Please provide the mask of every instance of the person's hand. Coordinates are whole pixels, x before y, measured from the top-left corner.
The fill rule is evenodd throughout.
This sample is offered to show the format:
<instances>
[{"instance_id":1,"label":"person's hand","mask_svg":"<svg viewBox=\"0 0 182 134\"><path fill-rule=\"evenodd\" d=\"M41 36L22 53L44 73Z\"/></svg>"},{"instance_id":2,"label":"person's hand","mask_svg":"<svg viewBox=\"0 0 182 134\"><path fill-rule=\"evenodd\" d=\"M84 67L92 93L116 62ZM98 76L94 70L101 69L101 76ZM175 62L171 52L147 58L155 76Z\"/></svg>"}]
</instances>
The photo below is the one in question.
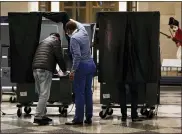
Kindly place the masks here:
<instances>
[{"instance_id":1,"label":"person's hand","mask_svg":"<svg viewBox=\"0 0 182 134\"><path fill-rule=\"evenodd\" d=\"M61 78L61 76L65 76L69 74L69 72L68 71L62 72L63 71L58 71L58 74Z\"/></svg>"},{"instance_id":2,"label":"person's hand","mask_svg":"<svg viewBox=\"0 0 182 134\"><path fill-rule=\"evenodd\" d=\"M58 76L63 76L65 74L61 71L59 71L57 72Z\"/></svg>"},{"instance_id":3,"label":"person's hand","mask_svg":"<svg viewBox=\"0 0 182 134\"><path fill-rule=\"evenodd\" d=\"M69 78L72 82L74 79L74 72L71 72L69 75Z\"/></svg>"},{"instance_id":4,"label":"person's hand","mask_svg":"<svg viewBox=\"0 0 182 134\"><path fill-rule=\"evenodd\" d=\"M70 71L67 71L63 72L64 77L65 76L68 76L70 73Z\"/></svg>"}]
</instances>

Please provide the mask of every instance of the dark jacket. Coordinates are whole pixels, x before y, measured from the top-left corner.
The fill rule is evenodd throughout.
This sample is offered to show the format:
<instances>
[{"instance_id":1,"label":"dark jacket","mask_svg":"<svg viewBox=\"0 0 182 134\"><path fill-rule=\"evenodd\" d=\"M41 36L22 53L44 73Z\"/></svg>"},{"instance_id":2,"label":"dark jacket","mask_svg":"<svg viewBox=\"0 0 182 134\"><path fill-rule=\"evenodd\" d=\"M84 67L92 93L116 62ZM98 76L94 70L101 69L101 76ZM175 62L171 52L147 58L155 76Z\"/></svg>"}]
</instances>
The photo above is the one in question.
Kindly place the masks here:
<instances>
[{"instance_id":1,"label":"dark jacket","mask_svg":"<svg viewBox=\"0 0 182 134\"><path fill-rule=\"evenodd\" d=\"M60 68L64 73L66 70L66 66L65 62L63 58L62 52L61 43L60 41L55 38L57 37L51 36L50 36L41 42L37 48L34 58L33 63L32 65L33 69L44 69L49 71L53 73L55 72L56 68L56 62L59 66Z\"/></svg>"}]
</instances>

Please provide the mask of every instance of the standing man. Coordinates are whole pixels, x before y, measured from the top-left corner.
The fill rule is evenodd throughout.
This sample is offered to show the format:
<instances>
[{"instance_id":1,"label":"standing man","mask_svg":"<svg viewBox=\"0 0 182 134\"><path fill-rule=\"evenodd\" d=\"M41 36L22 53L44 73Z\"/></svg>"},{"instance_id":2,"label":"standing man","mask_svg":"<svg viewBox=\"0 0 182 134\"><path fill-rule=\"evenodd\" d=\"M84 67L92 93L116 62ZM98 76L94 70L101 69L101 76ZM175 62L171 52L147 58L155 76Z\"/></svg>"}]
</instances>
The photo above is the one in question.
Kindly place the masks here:
<instances>
[{"instance_id":1,"label":"standing man","mask_svg":"<svg viewBox=\"0 0 182 134\"><path fill-rule=\"evenodd\" d=\"M121 120L124 122L126 121L127 117L127 97L126 93L129 87L130 91L131 99L131 117L133 122L139 121L143 121L139 118L137 111L138 105L138 91L136 90L139 90L139 87L137 83L133 84L135 83L129 83L127 84L123 83L119 83L118 86L120 106L121 110L122 118Z\"/></svg>"},{"instance_id":2,"label":"standing man","mask_svg":"<svg viewBox=\"0 0 182 134\"><path fill-rule=\"evenodd\" d=\"M59 66L63 72L64 74L66 71L66 67L65 62L63 59L62 51L61 46L60 35L57 33L52 33L52 34L41 42L37 48L34 58L32 68L33 66L33 73L35 80L35 87L39 95L39 98L38 103L36 109L35 117L34 119L34 123L36 123L40 125L45 125L52 121L53 120L45 116L46 112L46 105L50 95L50 91L52 80L52 76L56 69L56 64L57 62Z\"/></svg>"},{"instance_id":3,"label":"standing man","mask_svg":"<svg viewBox=\"0 0 182 134\"><path fill-rule=\"evenodd\" d=\"M75 96L75 103L76 107L75 114L73 121L65 123L67 125L79 125L83 124L84 116L84 105L86 105L85 109L85 113L86 119L84 122L87 124L91 124L92 123L93 109L92 90L91 91L92 81L96 68L95 64L91 55L90 42L88 34L86 30L82 24L73 20L70 20L66 25L66 31L70 38L70 51L72 55L73 61L73 63L70 75L70 79L73 80L73 88Z\"/></svg>"}]
</instances>

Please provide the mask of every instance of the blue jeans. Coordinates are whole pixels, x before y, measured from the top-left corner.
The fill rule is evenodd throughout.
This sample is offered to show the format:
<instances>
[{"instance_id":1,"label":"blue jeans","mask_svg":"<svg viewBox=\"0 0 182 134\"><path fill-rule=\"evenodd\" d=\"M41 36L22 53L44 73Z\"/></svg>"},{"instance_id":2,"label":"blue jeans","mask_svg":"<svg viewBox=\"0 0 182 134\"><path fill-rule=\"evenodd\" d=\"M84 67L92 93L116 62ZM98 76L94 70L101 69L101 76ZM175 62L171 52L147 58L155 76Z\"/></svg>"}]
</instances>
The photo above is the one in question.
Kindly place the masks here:
<instances>
[{"instance_id":1,"label":"blue jeans","mask_svg":"<svg viewBox=\"0 0 182 134\"><path fill-rule=\"evenodd\" d=\"M35 87L37 94L38 92L39 98L38 103L36 109L35 118L39 118L40 120L44 115L45 117L46 111L46 105L50 95L50 91L52 80L52 72L46 70L40 69L36 69L32 71L34 72L33 73L35 81Z\"/></svg>"},{"instance_id":2,"label":"blue jeans","mask_svg":"<svg viewBox=\"0 0 182 134\"><path fill-rule=\"evenodd\" d=\"M93 107L92 90L92 81L96 68L95 64L92 59L92 61L85 62L81 62L74 76L73 87L75 95L75 102L76 108L74 120L76 122L83 122L84 116L84 105L86 106L85 109L86 110L85 113L86 119L91 119L93 115Z\"/></svg>"}]
</instances>

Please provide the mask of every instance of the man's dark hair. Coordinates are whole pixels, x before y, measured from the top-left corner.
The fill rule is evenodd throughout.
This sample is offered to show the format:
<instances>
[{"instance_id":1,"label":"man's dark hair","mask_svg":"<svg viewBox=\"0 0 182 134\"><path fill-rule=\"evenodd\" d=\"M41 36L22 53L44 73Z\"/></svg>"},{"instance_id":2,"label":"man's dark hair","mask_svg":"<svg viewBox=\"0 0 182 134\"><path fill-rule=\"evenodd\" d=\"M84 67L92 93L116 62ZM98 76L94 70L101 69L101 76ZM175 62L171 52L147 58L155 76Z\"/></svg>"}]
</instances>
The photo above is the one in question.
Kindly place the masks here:
<instances>
[{"instance_id":1,"label":"man's dark hair","mask_svg":"<svg viewBox=\"0 0 182 134\"><path fill-rule=\"evenodd\" d=\"M71 21L70 21L66 24L66 28L65 26L66 30L70 30L73 31L78 28L77 27L77 26L75 22Z\"/></svg>"},{"instance_id":2,"label":"man's dark hair","mask_svg":"<svg viewBox=\"0 0 182 134\"><path fill-rule=\"evenodd\" d=\"M50 36L52 35L55 36L60 39L60 37L59 33L51 33Z\"/></svg>"}]
</instances>

